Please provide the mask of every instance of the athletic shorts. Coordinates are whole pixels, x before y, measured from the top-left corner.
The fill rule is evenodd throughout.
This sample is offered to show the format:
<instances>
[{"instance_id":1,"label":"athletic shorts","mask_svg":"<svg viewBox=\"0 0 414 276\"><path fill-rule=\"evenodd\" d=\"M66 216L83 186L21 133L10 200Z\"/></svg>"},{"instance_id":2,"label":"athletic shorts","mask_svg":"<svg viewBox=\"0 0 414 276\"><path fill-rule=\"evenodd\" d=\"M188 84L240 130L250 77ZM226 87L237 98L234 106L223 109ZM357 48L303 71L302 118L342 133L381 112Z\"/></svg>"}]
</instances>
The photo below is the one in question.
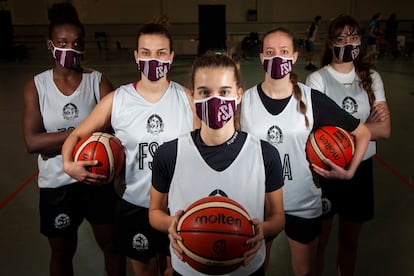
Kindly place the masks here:
<instances>
[{"instance_id":1,"label":"athletic shorts","mask_svg":"<svg viewBox=\"0 0 414 276\"><path fill-rule=\"evenodd\" d=\"M361 163L357 169L353 178L349 180L336 180L321 178L319 179L322 190L323 218L330 218L337 214L342 218L352 221L359 222L363 222L368 221L374 217L374 200L373 167L373 159L369 158Z\"/></svg>"},{"instance_id":2,"label":"athletic shorts","mask_svg":"<svg viewBox=\"0 0 414 276\"><path fill-rule=\"evenodd\" d=\"M284 229L286 236L293 240L294 240L303 244L307 244L314 240L314 239L320 235L322 227L322 221L321 217L314 218L308 219L290 215L285 213L285 229Z\"/></svg>"},{"instance_id":3,"label":"athletic shorts","mask_svg":"<svg viewBox=\"0 0 414 276\"><path fill-rule=\"evenodd\" d=\"M315 51L315 43L312 41L306 40L305 43L305 47L307 52L311 52Z\"/></svg>"},{"instance_id":4,"label":"athletic shorts","mask_svg":"<svg viewBox=\"0 0 414 276\"><path fill-rule=\"evenodd\" d=\"M56 188L40 188L39 213L40 211L40 232L48 237L57 236L64 236L76 233L80 224L85 219L94 224L113 224L115 220L114 213L115 202L118 197L115 193L113 183L109 183L101 186L93 186L78 182Z\"/></svg>"},{"instance_id":5,"label":"athletic shorts","mask_svg":"<svg viewBox=\"0 0 414 276\"><path fill-rule=\"evenodd\" d=\"M120 247L123 253L130 258L136 260L143 260L154 257L158 254L170 255L168 234L159 231L153 228L152 227L149 222L149 209L147 208L137 206L119 198L116 208L116 219L117 229L119 232L119 239Z\"/></svg>"}]
</instances>

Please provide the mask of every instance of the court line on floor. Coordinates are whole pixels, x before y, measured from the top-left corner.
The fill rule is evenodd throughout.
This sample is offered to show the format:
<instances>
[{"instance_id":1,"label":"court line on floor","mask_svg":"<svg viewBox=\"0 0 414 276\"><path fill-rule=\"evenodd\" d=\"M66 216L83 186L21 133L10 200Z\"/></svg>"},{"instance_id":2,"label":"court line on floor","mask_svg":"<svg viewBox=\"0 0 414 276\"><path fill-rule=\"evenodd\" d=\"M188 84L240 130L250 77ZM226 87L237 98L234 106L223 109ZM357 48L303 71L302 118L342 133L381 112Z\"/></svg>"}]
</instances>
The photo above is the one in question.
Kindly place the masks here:
<instances>
[{"instance_id":1,"label":"court line on floor","mask_svg":"<svg viewBox=\"0 0 414 276\"><path fill-rule=\"evenodd\" d=\"M384 167L389 171L403 183L411 189L414 190L414 186L409 180L404 177L390 165L382 159L379 155L375 155L375 159ZM19 192L21 191L37 177L39 172L37 170L21 185L0 204L0 209L1 209L9 203L12 199L16 197Z\"/></svg>"},{"instance_id":2,"label":"court line on floor","mask_svg":"<svg viewBox=\"0 0 414 276\"><path fill-rule=\"evenodd\" d=\"M16 197L19 192L21 191L37 177L39 173L37 169L25 182L21 185L11 194L1 203L0 204L0 209L1 209L7 205L12 199Z\"/></svg>"},{"instance_id":3,"label":"court line on floor","mask_svg":"<svg viewBox=\"0 0 414 276\"><path fill-rule=\"evenodd\" d=\"M389 171L396 177L404 184L410 188L410 189L414 190L414 185L409 180L404 177L390 165L378 155L375 155L374 158L384 167Z\"/></svg>"}]
</instances>

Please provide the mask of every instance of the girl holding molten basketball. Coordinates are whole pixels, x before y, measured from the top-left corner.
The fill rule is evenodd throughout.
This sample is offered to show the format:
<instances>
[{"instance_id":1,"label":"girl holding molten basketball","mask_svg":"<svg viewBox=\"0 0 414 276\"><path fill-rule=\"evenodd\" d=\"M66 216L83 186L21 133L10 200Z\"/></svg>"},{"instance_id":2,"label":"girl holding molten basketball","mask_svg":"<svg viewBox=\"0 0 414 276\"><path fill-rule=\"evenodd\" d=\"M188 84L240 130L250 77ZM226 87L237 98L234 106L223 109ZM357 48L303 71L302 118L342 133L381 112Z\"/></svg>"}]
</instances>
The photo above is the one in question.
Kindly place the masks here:
<instances>
[{"instance_id":1,"label":"girl holding molten basketball","mask_svg":"<svg viewBox=\"0 0 414 276\"><path fill-rule=\"evenodd\" d=\"M293 35L289 30L282 28L275 28L264 35L260 59L265 71L264 81L245 91L242 101L240 121L242 129L269 142L278 149L283 164L284 182L283 192L286 223L285 230L291 252L291 262L295 275L312 275L315 271L315 265L318 242L321 229L321 219L322 211L321 190L314 181L312 170L325 177L332 178L350 179L353 175L365 152L370 138L369 130L356 119L340 108L326 96L297 81L297 77L291 70L298 58ZM305 154L305 145L309 135L312 131L324 125L331 125L338 126L348 131L356 137L356 148L354 156L347 169L338 166L327 160L330 170L326 170L315 165L310 166ZM268 258L270 253L271 241L268 241Z\"/></svg>"},{"instance_id":2,"label":"girl holding molten basketball","mask_svg":"<svg viewBox=\"0 0 414 276\"><path fill-rule=\"evenodd\" d=\"M154 158L153 166L152 185L150 195L150 222L157 229L169 233L172 250L172 264L176 275L199 275L200 273L183 261L183 251L176 241L182 238L177 233L177 224L185 209L195 201L210 195L224 195L242 205L253 219L256 235L246 242L252 247L244 255L244 264L229 275L264 275L263 263L265 258L264 238L276 235L283 229L284 219L282 187L283 183L280 159L277 150L267 143L235 128L234 114L242 96L238 63L225 53L208 52L194 60L192 74L193 92L197 114L202 121L201 128L162 145L158 150Z\"/></svg>"},{"instance_id":3,"label":"girl holding molten basketball","mask_svg":"<svg viewBox=\"0 0 414 276\"><path fill-rule=\"evenodd\" d=\"M140 73L140 80L120 87L103 98L85 121L76 128L67 139L62 150L65 171L76 179L92 184L98 184L105 181L105 177L88 172L84 167L94 165L96 161L82 162L73 162L72 152L77 142L83 137L91 133L111 126L116 137L120 139L126 151L125 184L120 187L120 199L117 205L116 215L121 247L130 260L134 271L136 275L158 275L160 269L163 276L165 268L165 256L169 255L168 236L150 227L148 218L149 194L151 183L152 160L154 153L161 144L193 129L197 122L194 117L191 105L192 101L189 94L181 85L166 78L174 57L171 35L163 21L157 20L143 25L137 36L137 48L134 52L135 62L139 65Z\"/></svg>"},{"instance_id":4,"label":"girl holding molten basketball","mask_svg":"<svg viewBox=\"0 0 414 276\"><path fill-rule=\"evenodd\" d=\"M113 89L112 83L99 72L81 67L80 62L83 56L85 35L83 25L79 20L75 9L70 3L61 3L52 5L49 11L49 32L47 46L55 60L54 67L35 76L26 86L24 90L24 100L23 131L25 144L28 152L39 154L38 161L39 172L38 183L40 190L40 221L41 233L47 237L51 250L51 255L49 267L50 275L73 275L73 268L72 261L77 245L77 229L84 219L88 220L92 227L96 240L104 254L106 271L108 275L124 275L126 270L124 257L116 252L115 248L114 225L114 209L116 197L114 190L113 183L97 187L84 184L72 178L63 171L62 163L61 148L65 140L72 130L80 124L92 110L100 99Z\"/></svg>"},{"instance_id":5,"label":"girl holding molten basketball","mask_svg":"<svg viewBox=\"0 0 414 276\"><path fill-rule=\"evenodd\" d=\"M331 97L336 103L353 116L365 123L371 133L371 141L361 163L356 171L354 177L347 181L320 179L321 188L323 193L324 209L323 225L318 252L318 275L322 275L324 254L328 242L334 215L338 214L339 219L337 265L339 275L354 275L358 246L358 242L363 223L373 218L374 214L373 173L373 162L372 158L375 154L375 140L389 137L391 130L389 111L386 101L383 83L378 73L372 69L373 67L361 52L361 29L358 23L351 17L347 15L341 15L331 22L328 29L328 38L322 58L322 68L308 76L307 84Z\"/></svg>"}]
</instances>

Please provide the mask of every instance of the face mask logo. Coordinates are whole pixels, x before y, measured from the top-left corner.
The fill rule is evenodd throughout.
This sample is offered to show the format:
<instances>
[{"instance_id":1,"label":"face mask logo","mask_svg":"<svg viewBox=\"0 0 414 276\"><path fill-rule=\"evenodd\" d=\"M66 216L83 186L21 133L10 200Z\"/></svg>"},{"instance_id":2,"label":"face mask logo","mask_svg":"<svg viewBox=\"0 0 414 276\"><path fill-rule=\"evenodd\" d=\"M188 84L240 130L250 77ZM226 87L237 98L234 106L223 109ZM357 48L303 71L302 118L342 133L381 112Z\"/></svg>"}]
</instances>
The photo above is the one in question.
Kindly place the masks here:
<instances>
[{"instance_id":1,"label":"face mask logo","mask_svg":"<svg viewBox=\"0 0 414 276\"><path fill-rule=\"evenodd\" d=\"M350 62L356 59L358 56L360 52L360 44L347 44L345 45L334 45L333 48L333 53L337 59L341 62Z\"/></svg>"},{"instance_id":2,"label":"face mask logo","mask_svg":"<svg viewBox=\"0 0 414 276\"><path fill-rule=\"evenodd\" d=\"M292 71L293 57L292 58L288 58L277 56L273 56L275 57L268 58L264 58L263 63L263 67L266 73L270 75L272 79L280 79L284 77Z\"/></svg>"},{"instance_id":3,"label":"face mask logo","mask_svg":"<svg viewBox=\"0 0 414 276\"><path fill-rule=\"evenodd\" d=\"M80 62L83 56L84 52L78 51L73 49L59 48L54 46L53 42L51 42L52 48L52 54L55 60L56 60L60 63L59 64L66 68L71 69L75 69L80 66Z\"/></svg>"},{"instance_id":4,"label":"face mask logo","mask_svg":"<svg viewBox=\"0 0 414 276\"><path fill-rule=\"evenodd\" d=\"M195 100L196 113L201 120L208 126L213 129L218 129L223 127L234 115L236 107L237 98L228 98L217 96L213 96L202 100Z\"/></svg>"},{"instance_id":5,"label":"face mask logo","mask_svg":"<svg viewBox=\"0 0 414 276\"><path fill-rule=\"evenodd\" d=\"M171 62L169 61L165 61L157 59L138 59L139 70L151 81L156 81L166 76L169 71Z\"/></svg>"}]
</instances>

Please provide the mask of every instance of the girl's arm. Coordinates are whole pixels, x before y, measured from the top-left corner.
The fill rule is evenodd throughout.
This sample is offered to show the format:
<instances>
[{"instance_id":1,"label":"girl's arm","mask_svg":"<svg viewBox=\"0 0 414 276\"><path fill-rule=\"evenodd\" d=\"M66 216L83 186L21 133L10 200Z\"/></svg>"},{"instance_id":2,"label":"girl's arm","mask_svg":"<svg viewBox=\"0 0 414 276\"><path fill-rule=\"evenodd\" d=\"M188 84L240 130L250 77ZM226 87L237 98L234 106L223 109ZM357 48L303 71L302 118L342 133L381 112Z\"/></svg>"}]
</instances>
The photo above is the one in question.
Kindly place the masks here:
<instances>
[{"instance_id":1,"label":"girl's arm","mask_svg":"<svg viewBox=\"0 0 414 276\"><path fill-rule=\"evenodd\" d=\"M244 256L245 258L244 265L247 265L255 256L260 248L266 237L271 237L275 236L283 230L285 225L285 216L283 204L283 196L282 187L272 192L266 193L265 198L265 219L263 222L257 219L253 219L252 221L255 226L256 234L254 237L246 241L246 242L252 246L252 249L246 252Z\"/></svg>"},{"instance_id":2,"label":"girl's arm","mask_svg":"<svg viewBox=\"0 0 414 276\"><path fill-rule=\"evenodd\" d=\"M62 151L63 167L65 172L80 182L84 182L90 184L102 184L106 179L106 177L101 175L91 173L85 169L86 166L93 166L97 164L97 161L78 161L74 162L72 156L73 150L79 140L85 136L96 131L102 131L110 127L113 97L114 93L112 92L99 101L91 113L76 129L72 131L63 144Z\"/></svg>"},{"instance_id":3,"label":"girl's arm","mask_svg":"<svg viewBox=\"0 0 414 276\"><path fill-rule=\"evenodd\" d=\"M163 232L167 232L173 220L173 217L168 215L167 211L168 201L168 193L162 193L158 191L152 186L150 190L150 195L149 216L149 220L152 227L158 230Z\"/></svg>"},{"instance_id":4,"label":"girl's arm","mask_svg":"<svg viewBox=\"0 0 414 276\"><path fill-rule=\"evenodd\" d=\"M357 128L350 133L355 137L355 152L353 157L349 165L347 170L339 166L338 166L328 159L326 159L327 164L332 169L328 170L324 170L316 165L312 164L312 166L315 172L326 178L334 178L347 180L351 179L354 175L356 170L360 163L367 149L369 141L371 140L371 135L369 130L364 124L360 123Z\"/></svg>"},{"instance_id":5,"label":"girl's arm","mask_svg":"<svg viewBox=\"0 0 414 276\"><path fill-rule=\"evenodd\" d=\"M387 103L385 101L381 102L375 103L371 111L371 113L365 125L367 126L371 133L371 140L375 140L383 138L386 139L390 137L391 133L391 125L390 112Z\"/></svg>"},{"instance_id":6,"label":"girl's arm","mask_svg":"<svg viewBox=\"0 0 414 276\"><path fill-rule=\"evenodd\" d=\"M160 231L169 233L170 243L172 247L174 252L180 260L183 260L183 253L182 249L178 246L177 240L182 240L181 236L179 236L176 230L177 228L179 218L183 215L184 211L182 210L177 211L173 216L168 215L167 211L168 201L168 193L162 193L158 191L152 186L150 192L149 218L150 223L152 227Z\"/></svg>"},{"instance_id":7,"label":"girl's arm","mask_svg":"<svg viewBox=\"0 0 414 276\"><path fill-rule=\"evenodd\" d=\"M47 133L43 123L43 118L40 109L38 92L33 79L28 82L24 89L24 95L23 93L24 102L23 119L22 123L24 140L26 148L29 153L40 153L44 159L60 154L61 147L68 135L70 134L71 130L68 130L59 132Z\"/></svg>"},{"instance_id":8,"label":"girl's arm","mask_svg":"<svg viewBox=\"0 0 414 276\"><path fill-rule=\"evenodd\" d=\"M100 85L100 97L101 99L108 94L113 91L114 91L114 88L111 82L110 81L106 76L102 75Z\"/></svg>"}]
</instances>

